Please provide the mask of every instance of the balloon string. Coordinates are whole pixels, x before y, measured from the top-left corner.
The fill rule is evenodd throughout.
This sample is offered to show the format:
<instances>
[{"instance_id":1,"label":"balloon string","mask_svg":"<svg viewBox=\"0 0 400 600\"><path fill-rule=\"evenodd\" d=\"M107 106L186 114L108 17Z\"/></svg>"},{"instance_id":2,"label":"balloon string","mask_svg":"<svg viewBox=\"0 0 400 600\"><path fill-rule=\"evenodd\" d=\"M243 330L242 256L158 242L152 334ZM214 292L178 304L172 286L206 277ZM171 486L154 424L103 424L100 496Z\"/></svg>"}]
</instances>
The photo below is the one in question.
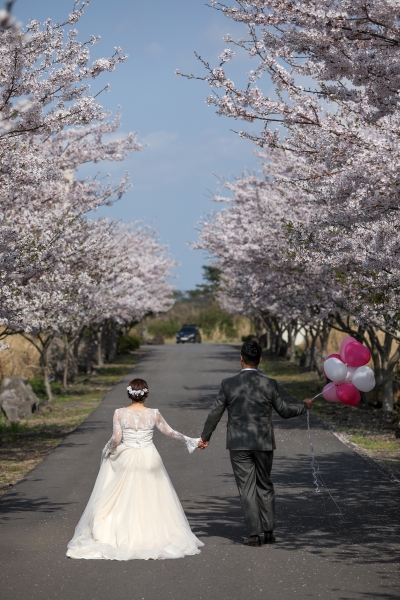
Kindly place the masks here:
<instances>
[{"instance_id":1,"label":"balloon string","mask_svg":"<svg viewBox=\"0 0 400 600\"><path fill-rule=\"evenodd\" d=\"M323 394L323 392L320 393L313 397L313 399L315 399Z\"/></svg>"},{"instance_id":2,"label":"balloon string","mask_svg":"<svg viewBox=\"0 0 400 600\"><path fill-rule=\"evenodd\" d=\"M333 497L329 489L323 479L321 475L319 475L319 463L316 461L315 456L314 449L311 437L310 423L309 418L310 411L308 409L307 414L308 438L309 436L310 449L312 457L311 462L311 467L313 479L313 482L315 486L315 493L321 493L318 477L321 481L323 486L327 490L328 494L340 513L341 517L343 517L342 511Z\"/></svg>"},{"instance_id":3,"label":"balloon string","mask_svg":"<svg viewBox=\"0 0 400 600\"><path fill-rule=\"evenodd\" d=\"M320 489L319 485L318 480L319 465L315 458L315 455L311 435L309 416L309 410L307 410L307 416L308 436L310 445L311 457L311 469L313 478L313 482L315 486L315 492L320 494Z\"/></svg>"}]
</instances>

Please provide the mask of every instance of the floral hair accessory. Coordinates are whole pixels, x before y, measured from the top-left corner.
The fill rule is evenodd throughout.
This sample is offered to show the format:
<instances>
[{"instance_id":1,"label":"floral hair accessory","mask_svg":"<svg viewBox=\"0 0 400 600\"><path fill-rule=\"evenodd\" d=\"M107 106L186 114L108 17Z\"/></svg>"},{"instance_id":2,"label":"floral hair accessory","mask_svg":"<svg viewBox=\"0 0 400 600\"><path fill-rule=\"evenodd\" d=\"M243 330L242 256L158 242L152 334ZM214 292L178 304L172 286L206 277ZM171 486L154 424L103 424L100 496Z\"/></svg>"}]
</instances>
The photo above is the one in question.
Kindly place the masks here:
<instances>
[{"instance_id":1,"label":"floral hair accessory","mask_svg":"<svg viewBox=\"0 0 400 600\"><path fill-rule=\"evenodd\" d=\"M127 389L128 393L135 396L143 396L148 393L149 389L145 388L142 390L135 390L130 386L128 386Z\"/></svg>"}]
</instances>

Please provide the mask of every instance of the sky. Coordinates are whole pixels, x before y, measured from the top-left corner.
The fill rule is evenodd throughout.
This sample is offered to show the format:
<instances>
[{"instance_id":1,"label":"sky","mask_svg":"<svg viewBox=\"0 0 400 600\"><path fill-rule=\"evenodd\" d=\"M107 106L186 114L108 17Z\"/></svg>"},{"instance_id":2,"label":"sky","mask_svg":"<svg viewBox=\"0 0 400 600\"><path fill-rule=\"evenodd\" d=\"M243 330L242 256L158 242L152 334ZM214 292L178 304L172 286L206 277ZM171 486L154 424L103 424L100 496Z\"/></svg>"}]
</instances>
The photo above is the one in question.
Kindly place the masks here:
<instances>
[{"instance_id":1,"label":"sky","mask_svg":"<svg viewBox=\"0 0 400 600\"><path fill-rule=\"evenodd\" d=\"M110 207L100 209L97 214L129 222L142 220L158 229L161 241L169 246L171 255L181 264L175 271L174 285L180 290L192 289L202 281L202 265L210 262L202 251L190 250L190 244L198 238L196 224L208 213L221 207L210 200L218 190L219 180L241 175L244 170L255 171L259 167L253 144L238 137L231 129L244 129L243 124L215 114L215 109L206 105L205 100L210 90L205 82L190 80L175 75L175 70L203 76L205 71L194 55L195 50L214 67L218 62L218 56L226 46L222 37L228 33L244 37L245 31L238 25L225 18L221 13L208 7L203 0L145 0L92 0L76 27L79 33L78 40L85 41L92 35L101 35L101 41L90 51L93 58L111 56L114 46L119 46L130 56L125 63L93 82L92 89L98 91L108 82L111 87L110 92L99 96L101 104L114 112L119 105L122 113L122 132L137 131L139 142L146 146L141 152L135 152L123 163L103 163L101 169L116 181L127 169L130 173L132 186L124 198ZM25 25L31 17L41 22L48 18L61 23L73 7L73 0L17 0L12 12ZM250 68L245 57L239 57L232 62L230 77L239 82Z\"/></svg>"}]
</instances>

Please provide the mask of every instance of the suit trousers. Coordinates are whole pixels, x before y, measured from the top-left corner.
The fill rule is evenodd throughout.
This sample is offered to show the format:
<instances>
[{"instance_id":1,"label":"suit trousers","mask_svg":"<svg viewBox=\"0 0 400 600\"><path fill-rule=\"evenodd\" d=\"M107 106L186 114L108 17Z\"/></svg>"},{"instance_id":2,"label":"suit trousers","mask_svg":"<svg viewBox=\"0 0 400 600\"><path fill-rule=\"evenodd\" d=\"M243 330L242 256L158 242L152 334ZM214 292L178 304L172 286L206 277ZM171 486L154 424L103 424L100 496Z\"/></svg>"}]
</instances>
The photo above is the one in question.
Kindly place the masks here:
<instances>
[{"instance_id":1,"label":"suit trousers","mask_svg":"<svg viewBox=\"0 0 400 600\"><path fill-rule=\"evenodd\" d=\"M273 451L245 450L230 450L230 458L234 474L240 497L242 511L249 536L259 535L264 531L273 531L275 522L275 497L273 484L270 478L273 460Z\"/></svg>"}]
</instances>

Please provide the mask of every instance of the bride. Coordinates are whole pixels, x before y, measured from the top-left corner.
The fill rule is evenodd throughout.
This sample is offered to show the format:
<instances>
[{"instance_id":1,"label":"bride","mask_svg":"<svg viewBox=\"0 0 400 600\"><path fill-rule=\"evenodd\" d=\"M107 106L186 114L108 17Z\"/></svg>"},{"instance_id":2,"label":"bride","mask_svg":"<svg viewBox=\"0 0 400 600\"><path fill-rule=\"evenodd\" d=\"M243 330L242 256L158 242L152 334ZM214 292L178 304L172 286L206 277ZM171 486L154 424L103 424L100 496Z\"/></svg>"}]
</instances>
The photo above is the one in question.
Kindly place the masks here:
<instances>
[{"instance_id":1,"label":"bride","mask_svg":"<svg viewBox=\"0 0 400 600\"><path fill-rule=\"evenodd\" d=\"M185 443L190 453L196 449L199 440L187 437L171 428L157 409L145 408L144 403L148 395L148 385L143 379L133 379L126 390L133 405L115 410L113 421L113 435L103 450L100 470L91 497L68 545L67 556L72 558L122 560L139 559L169 559L198 554L203 543L193 534L161 458L152 441L155 426L165 435Z\"/></svg>"}]
</instances>

